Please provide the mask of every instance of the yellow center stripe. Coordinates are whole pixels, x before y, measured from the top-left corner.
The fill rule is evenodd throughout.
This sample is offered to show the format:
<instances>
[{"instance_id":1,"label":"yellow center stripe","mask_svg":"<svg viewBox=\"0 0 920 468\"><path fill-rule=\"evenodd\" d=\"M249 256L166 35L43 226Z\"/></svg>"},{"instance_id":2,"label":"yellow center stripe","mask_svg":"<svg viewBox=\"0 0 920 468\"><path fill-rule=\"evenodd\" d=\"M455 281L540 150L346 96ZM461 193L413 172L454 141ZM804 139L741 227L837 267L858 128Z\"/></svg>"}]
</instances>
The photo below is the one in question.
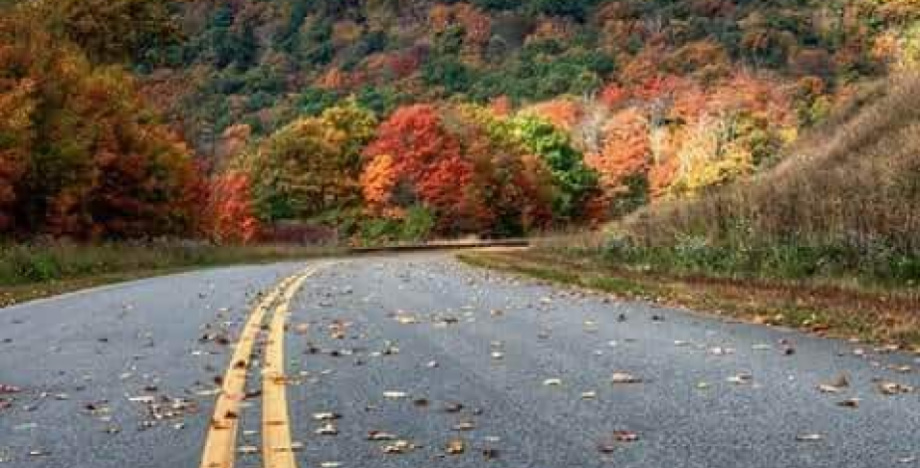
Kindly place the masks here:
<instances>
[{"instance_id":1,"label":"yellow center stripe","mask_svg":"<svg viewBox=\"0 0 920 468\"><path fill-rule=\"evenodd\" d=\"M218 397L210 424L202 457L201 468L233 468L235 459L235 448L240 416L240 407L245 395L245 382L252 351L266 313L278 298L283 288L290 284L293 279L289 277L258 303L244 327L231 359L230 366L223 377L222 391Z\"/></svg>"},{"instance_id":2,"label":"yellow center stripe","mask_svg":"<svg viewBox=\"0 0 920 468\"><path fill-rule=\"evenodd\" d=\"M291 436L286 394L286 379L284 371L284 341L285 325L289 311L291 301L306 279L313 272L307 272L289 286L282 301L273 314L269 329L269 337L266 345L262 377L263 389L263 423L262 427L263 459L263 468L296 468Z\"/></svg>"}]
</instances>

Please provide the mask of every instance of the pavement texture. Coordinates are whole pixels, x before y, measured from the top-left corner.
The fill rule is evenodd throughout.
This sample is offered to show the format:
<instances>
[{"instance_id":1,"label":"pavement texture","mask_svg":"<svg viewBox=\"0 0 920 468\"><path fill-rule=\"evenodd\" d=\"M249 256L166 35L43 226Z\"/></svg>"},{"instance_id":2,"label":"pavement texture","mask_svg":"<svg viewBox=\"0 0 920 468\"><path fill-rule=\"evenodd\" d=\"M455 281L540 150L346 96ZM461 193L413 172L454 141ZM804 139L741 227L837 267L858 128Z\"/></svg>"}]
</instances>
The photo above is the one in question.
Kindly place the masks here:
<instances>
[{"instance_id":1,"label":"pavement texture","mask_svg":"<svg viewBox=\"0 0 920 468\"><path fill-rule=\"evenodd\" d=\"M531 468L620 467L870 468L920 467L920 362L916 356L860 344L812 337L793 331L717 320L696 313L631 302L461 265L445 253L426 253L208 270L126 283L0 310L0 467L106 468L111 467L198 467L219 381L229 363L235 337L259 295L307 265L318 267L293 300L284 343L291 435L301 445L295 457L299 467L484 467ZM238 467L262 467L261 457L247 448L260 446L260 400L246 400L240 422ZM252 370L249 388L259 389L258 369Z\"/></svg>"}]
</instances>

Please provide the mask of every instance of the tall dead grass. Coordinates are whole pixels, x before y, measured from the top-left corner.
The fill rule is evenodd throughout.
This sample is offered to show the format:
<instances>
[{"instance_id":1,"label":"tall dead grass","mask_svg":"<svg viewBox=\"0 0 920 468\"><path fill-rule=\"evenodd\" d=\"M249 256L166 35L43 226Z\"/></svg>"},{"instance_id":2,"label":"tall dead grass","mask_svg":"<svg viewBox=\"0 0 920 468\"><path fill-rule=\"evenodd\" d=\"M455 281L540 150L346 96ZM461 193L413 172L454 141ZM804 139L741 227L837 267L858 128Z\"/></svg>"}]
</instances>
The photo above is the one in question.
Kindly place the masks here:
<instances>
[{"instance_id":1,"label":"tall dead grass","mask_svg":"<svg viewBox=\"0 0 920 468\"><path fill-rule=\"evenodd\" d=\"M816 129L795 145L783 163L750 181L716 189L695 199L663 203L649 207L616 225L615 229L639 245L647 247L671 247L692 236L712 245L746 248L778 244L791 244L807 246L835 246L867 253L880 249L895 254L914 257L920 254L920 74L891 78L887 83L871 88L855 98L851 107L821 128Z\"/></svg>"}]
</instances>

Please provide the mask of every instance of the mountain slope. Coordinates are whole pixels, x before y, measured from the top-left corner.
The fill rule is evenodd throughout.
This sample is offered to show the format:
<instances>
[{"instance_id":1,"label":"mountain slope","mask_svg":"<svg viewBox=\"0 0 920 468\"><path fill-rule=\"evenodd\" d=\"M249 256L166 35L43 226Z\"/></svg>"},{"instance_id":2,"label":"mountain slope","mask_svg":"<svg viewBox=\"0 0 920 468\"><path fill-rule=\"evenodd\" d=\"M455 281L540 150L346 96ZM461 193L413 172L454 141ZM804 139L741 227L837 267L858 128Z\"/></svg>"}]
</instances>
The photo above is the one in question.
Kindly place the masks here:
<instances>
[{"instance_id":1,"label":"mountain slope","mask_svg":"<svg viewBox=\"0 0 920 468\"><path fill-rule=\"evenodd\" d=\"M920 143L920 77L912 73L876 84L852 100L849 108L791 148L791 156L780 165L745 184L736 184L691 200L659 204L641 212L615 227L640 251L667 251L697 268L709 263L713 269L729 272L756 272L760 269L799 276L824 275L844 272L913 282L920 278ZM626 254L632 248L626 247L619 253Z\"/></svg>"}]
</instances>

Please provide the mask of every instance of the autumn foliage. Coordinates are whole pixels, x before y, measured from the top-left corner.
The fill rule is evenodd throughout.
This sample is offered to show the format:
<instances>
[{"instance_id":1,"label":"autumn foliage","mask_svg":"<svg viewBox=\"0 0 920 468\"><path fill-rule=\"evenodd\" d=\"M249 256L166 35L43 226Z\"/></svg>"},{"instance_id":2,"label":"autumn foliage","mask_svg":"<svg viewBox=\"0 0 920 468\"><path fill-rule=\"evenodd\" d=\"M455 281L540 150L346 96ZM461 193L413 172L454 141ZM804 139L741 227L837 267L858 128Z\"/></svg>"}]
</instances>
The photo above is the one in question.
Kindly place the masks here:
<instances>
[{"instance_id":1,"label":"autumn foliage","mask_svg":"<svg viewBox=\"0 0 920 468\"><path fill-rule=\"evenodd\" d=\"M445 229L463 220L469 209L468 192L472 174L472 164L462 156L460 144L455 137L447 132L436 109L429 105L416 105L399 109L377 129L377 137L364 151L365 157L372 161L381 158L391 158L390 168L386 168L386 161L372 162L371 169L389 169L394 182L390 184L390 193L381 197L388 202L383 208L407 208L413 204L420 203L437 211ZM364 178L372 181L372 174Z\"/></svg>"},{"instance_id":2,"label":"autumn foliage","mask_svg":"<svg viewBox=\"0 0 920 468\"><path fill-rule=\"evenodd\" d=\"M524 0L516 2L486 0L409 2L297 0L212 2L151 0L62 0L58 2L21 2L0 9L0 237L50 235L89 240L159 236L208 237L218 242L250 242L279 222L318 223L349 235L408 233L414 238L429 235L513 235L622 217L649 203L701 196L776 165L801 131L822 123L836 106L871 78L920 64L919 8L910 1L775 2L626 0L612 2Z\"/></svg>"},{"instance_id":3,"label":"autumn foliage","mask_svg":"<svg viewBox=\"0 0 920 468\"><path fill-rule=\"evenodd\" d=\"M194 234L197 228L198 211L204 195L197 166L186 146L157 119L138 93L133 77L115 67L97 67L90 63L77 48L56 42L53 37L28 24L5 22L0 25L0 105L4 116L0 131L0 231L25 236L44 233L81 239L124 238L165 235Z\"/></svg>"},{"instance_id":4,"label":"autumn foliage","mask_svg":"<svg viewBox=\"0 0 920 468\"><path fill-rule=\"evenodd\" d=\"M256 240L260 234L261 226L254 206L251 185L248 174L237 172L229 172L214 179L211 186L211 194L208 212L209 218L208 234L215 241L222 244L229 243L247 244Z\"/></svg>"}]
</instances>

